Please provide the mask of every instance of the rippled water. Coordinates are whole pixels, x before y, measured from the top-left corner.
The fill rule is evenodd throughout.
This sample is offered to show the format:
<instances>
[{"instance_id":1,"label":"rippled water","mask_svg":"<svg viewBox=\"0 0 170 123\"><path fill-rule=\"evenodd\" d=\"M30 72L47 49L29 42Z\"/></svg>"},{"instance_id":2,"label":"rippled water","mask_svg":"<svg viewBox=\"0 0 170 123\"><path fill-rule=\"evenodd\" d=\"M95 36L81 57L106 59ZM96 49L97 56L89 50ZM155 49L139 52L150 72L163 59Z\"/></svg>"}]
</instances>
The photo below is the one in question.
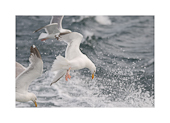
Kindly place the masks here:
<instances>
[{"instance_id":1,"label":"rippled water","mask_svg":"<svg viewBox=\"0 0 170 123\"><path fill-rule=\"evenodd\" d=\"M45 31L37 33L31 33L35 30L48 24L51 20L51 16L16 16L16 61L27 67L29 65L30 45L36 45L40 52L44 63L44 67L42 76L32 82L29 88L30 91L36 94L38 107L154 107L154 16L65 16L63 20L63 27L82 34L84 37L79 49L90 58L94 63L96 65L97 71L93 80L91 79L91 75L89 69L84 69L76 71L71 71L72 78L67 83L63 78L51 86L50 85L55 74L50 71L52 64L56 57L60 54L64 56L66 47L66 43L55 40L47 40L44 42L37 40L40 33ZM35 107L32 101L24 103L16 102L16 107Z\"/></svg>"}]
</instances>

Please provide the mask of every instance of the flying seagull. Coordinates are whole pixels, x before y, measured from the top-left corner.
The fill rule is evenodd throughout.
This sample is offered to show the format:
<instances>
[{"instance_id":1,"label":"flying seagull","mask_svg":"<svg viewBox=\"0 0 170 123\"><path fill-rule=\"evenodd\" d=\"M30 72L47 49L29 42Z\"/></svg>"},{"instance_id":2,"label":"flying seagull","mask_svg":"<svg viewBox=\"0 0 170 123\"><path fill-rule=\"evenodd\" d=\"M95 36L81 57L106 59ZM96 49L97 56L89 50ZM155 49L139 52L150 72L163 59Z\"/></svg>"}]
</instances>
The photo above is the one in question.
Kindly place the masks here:
<instances>
[{"instance_id":1,"label":"flying seagull","mask_svg":"<svg viewBox=\"0 0 170 123\"><path fill-rule=\"evenodd\" d=\"M16 64L16 73L18 74L16 78L16 101L19 102L24 102L33 101L36 107L37 107L37 103L36 102L37 98L35 94L28 92L28 88L32 81L41 76L41 75L43 71L43 62L40 54L38 50L35 46L34 44L32 47L31 45L30 51L31 55L30 53L30 57L29 59L30 63L28 67L28 68L23 67L21 64L17 63Z\"/></svg>"},{"instance_id":2,"label":"flying seagull","mask_svg":"<svg viewBox=\"0 0 170 123\"><path fill-rule=\"evenodd\" d=\"M38 39L39 40L44 41L48 39L56 39L58 40L60 36L60 35L70 33L71 31L67 29L63 29L62 26L62 21L64 16L52 16L50 23L50 24L47 25L41 28L34 31L33 33L37 32L42 29L46 29L44 30L48 33L41 33Z\"/></svg>"}]
</instances>

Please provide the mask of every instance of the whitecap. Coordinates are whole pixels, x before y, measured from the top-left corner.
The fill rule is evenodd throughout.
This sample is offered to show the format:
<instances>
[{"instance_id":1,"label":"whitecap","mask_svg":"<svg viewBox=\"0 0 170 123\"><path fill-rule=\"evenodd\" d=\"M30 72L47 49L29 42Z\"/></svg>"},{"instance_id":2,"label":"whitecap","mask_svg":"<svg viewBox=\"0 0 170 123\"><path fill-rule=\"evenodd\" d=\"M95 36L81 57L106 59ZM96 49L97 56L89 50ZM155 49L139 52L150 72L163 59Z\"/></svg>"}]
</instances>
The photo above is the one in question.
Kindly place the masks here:
<instances>
[{"instance_id":1,"label":"whitecap","mask_svg":"<svg viewBox=\"0 0 170 123\"><path fill-rule=\"evenodd\" d=\"M111 21L108 16L96 16L95 19L97 22L103 25L111 25Z\"/></svg>"}]
</instances>

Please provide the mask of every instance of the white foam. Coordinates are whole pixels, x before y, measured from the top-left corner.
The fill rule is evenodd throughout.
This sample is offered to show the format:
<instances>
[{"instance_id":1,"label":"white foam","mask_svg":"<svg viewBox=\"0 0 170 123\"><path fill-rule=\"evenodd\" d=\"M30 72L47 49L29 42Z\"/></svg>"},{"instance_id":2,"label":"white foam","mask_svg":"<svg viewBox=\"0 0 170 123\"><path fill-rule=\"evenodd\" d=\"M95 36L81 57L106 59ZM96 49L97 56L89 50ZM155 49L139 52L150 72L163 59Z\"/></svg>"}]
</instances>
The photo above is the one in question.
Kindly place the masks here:
<instances>
[{"instance_id":1,"label":"white foam","mask_svg":"<svg viewBox=\"0 0 170 123\"><path fill-rule=\"evenodd\" d=\"M111 21L108 16L96 16L95 19L97 22L103 25L111 25L112 24Z\"/></svg>"},{"instance_id":2,"label":"white foam","mask_svg":"<svg viewBox=\"0 0 170 123\"><path fill-rule=\"evenodd\" d=\"M76 20L73 18L72 21L75 22L79 22L86 18L89 18L91 16L80 16L80 18Z\"/></svg>"},{"instance_id":3,"label":"white foam","mask_svg":"<svg viewBox=\"0 0 170 123\"><path fill-rule=\"evenodd\" d=\"M91 35L92 36L95 34L93 32L86 30L84 30L83 33L84 37L88 37L87 36L91 39Z\"/></svg>"}]
</instances>

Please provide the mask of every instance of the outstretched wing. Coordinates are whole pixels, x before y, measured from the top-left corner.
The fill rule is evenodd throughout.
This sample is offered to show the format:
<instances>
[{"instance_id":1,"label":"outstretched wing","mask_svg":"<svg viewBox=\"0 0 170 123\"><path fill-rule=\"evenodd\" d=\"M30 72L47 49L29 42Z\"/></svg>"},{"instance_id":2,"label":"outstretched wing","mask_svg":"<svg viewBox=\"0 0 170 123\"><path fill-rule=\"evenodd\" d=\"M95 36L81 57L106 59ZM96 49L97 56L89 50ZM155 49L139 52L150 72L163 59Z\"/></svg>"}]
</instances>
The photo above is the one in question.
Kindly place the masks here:
<instances>
[{"instance_id":1,"label":"outstretched wing","mask_svg":"<svg viewBox=\"0 0 170 123\"><path fill-rule=\"evenodd\" d=\"M50 86L58 81L66 74L67 70L58 70L57 73L54 78L51 84L50 85Z\"/></svg>"},{"instance_id":2,"label":"outstretched wing","mask_svg":"<svg viewBox=\"0 0 170 123\"><path fill-rule=\"evenodd\" d=\"M64 16L52 16L50 23L50 24L54 23L58 23L58 29L61 30L62 28L62 21Z\"/></svg>"},{"instance_id":3,"label":"outstretched wing","mask_svg":"<svg viewBox=\"0 0 170 123\"><path fill-rule=\"evenodd\" d=\"M81 41L83 38L83 37L80 33L74 32L73 32L63 35L60 36L60 40L64 41L68 44L66 49L65 56L68 60L72 60L72 59L77 57L82 54L79 48Z\"/></svg>"},{"instance_id":4,"label":"outstretched wing","mask_svg":"<svg viewBox=\"0 0 170 123\"><path fill-rule=\"evenodd\" d=\"M20 64L21 63L16 62L16 77L23 72L26 68Z\"/></svg>"},{"instance_id":5,"label":"outstretched wing","mask_svg":"<svg viewBox=\"0 0 170 123\"><path fill-rule=\"evenodd\" d=\"M49 34L53 34L60 33L59 29L58 28L58 23L53 23L51 24L50 24L46 26L45 27L45 31Z\"/></svg>"},{"instance_id":6,"label":"outstretched wing","mask_svg":"<svg viewBox=\"0 0 170 123\"><path fill-rule=\"evenodd\" d=\"M42 74L43 68L43 62L41 58L41 56L37 48L33 45L32 47L31 45L30 52L31 52L30 57L29 59L30 63L29 67L18 76L17 75L16 82L16 91L20 93L26 93L28 90L28 88L32 81L37 78Z\"/></svg>"},{"instance_id":7,"label":"outstretched wing","mask_svg":"<svg viewBox=\"0 0 170 123\"><path fill-rule=\"evenodd\" d=\"M47 25L45 26L40 28L34 31L33 33L37 32L45 28Z\"/></svg>"},{"instance_id":8,"label":"outstretched wing","mask_svg":"<svg viewBox=\"0 0 170 123\"><path fill-rule=\"evenodd\" d=\"M45 29L45 31L49 34L53 34L60 33L60 32L58 28L58 23L51 23L53 24L49 24L34 31L33 33L37 32L43 29Z\"/></svg>"}]
</instances>

